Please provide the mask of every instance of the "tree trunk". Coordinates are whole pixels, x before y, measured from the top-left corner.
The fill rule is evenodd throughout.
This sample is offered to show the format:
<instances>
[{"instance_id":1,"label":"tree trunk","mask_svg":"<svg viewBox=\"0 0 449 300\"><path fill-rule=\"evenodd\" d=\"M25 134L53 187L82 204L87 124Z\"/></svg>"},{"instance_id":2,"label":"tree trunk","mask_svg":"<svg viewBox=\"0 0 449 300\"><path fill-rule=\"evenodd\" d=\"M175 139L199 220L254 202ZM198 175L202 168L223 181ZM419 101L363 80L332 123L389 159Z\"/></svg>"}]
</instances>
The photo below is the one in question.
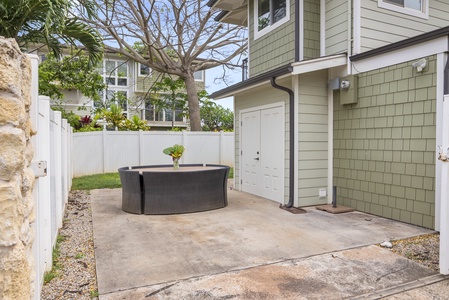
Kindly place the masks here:
<instances>
[{"instance_id":1,"label":"tree trunk","mask_svg":"<svg viewBox=\"0 0 449 300\"><path fill-rule=\"evenodd\" d=\"M202 131L201 125L200 110L196 83L193 74L188 74L184 79L186 87L188 102L189 114L191 131Z\"/></svg>"}]
</instances>

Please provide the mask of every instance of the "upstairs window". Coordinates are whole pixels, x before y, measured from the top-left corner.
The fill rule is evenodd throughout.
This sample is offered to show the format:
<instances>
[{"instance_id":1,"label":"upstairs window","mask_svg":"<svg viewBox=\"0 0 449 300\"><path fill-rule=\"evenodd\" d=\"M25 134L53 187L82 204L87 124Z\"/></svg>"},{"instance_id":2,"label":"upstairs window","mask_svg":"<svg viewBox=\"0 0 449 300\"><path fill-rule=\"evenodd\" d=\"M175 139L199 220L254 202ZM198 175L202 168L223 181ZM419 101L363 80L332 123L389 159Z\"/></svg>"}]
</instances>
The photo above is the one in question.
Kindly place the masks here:
<instances>
[{"instance_id":1,"label":"upstairs window","mask_svg":"<svg viewBox=\"0 0 449 300\"><path fill-rule=\"evenodd\" d=\"M256 39L260 36L283 24L289 20L289 6L287 0L255 0L255 15L257 19L255 21L255 37Z\"/></svg>"},{"instance_id":2,"label":"upstairs window","mask_svg":"<svg viewBox=\"0 0 449 300\"><path fill-rule=\"evenodd\" d=\"M204 81L204 72L205 71L202 70L194 72L194 77L195 81Z\"/></svg>"},{"instance_id":3,"label":"upstairs window","mask_svg":"<svg viewBox=\"0 0 449 300\"><path fill-rule=\"evenodd\" d=\"M141 76L146 77L150 75L151 71L150 67L146 66L147 65L143 65L139 63L138 64L138 76Z\"/></svg>"},{"instance_id":4,"label":"upstairs window","mask_svg":"<svg viewBox=\"0 0 449 300\"><path fill-rule=\"evenodd\" d=\"M378 0L378 6L387 9L402 13L411 15L422 18L428 19L428 0Z\"/></svg>"},{"instance_id":5,"label":"upstairs window","mask_svg":"<svg viewBox=\"0 0 449 300\"><path fill-rule=\"evenodd\" d=\"M128 66L126 62L116 61L112 60L108 60L104 62L105 74L105 83L109 86L121 86L125 87L128 86Z\"/></svg>"}]
</instances>

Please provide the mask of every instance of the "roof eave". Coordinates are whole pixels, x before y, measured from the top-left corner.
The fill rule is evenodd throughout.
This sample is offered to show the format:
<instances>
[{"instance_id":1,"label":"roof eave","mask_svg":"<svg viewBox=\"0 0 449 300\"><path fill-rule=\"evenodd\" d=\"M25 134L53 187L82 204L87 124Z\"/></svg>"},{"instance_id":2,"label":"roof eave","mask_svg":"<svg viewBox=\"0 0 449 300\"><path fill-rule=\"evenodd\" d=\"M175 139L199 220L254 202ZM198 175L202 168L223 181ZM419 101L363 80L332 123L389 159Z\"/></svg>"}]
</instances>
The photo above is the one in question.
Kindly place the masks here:
<instances>
[{"instance_id":1,"label":"roof eave","mask_svg":"<svg viewBox=\"0 0 449 300\"><path fill-rule=\"evenodd\" d=\"M213 99L220 99L231 96L238 92L249 88L249 87L264 83L269 81L272 77L277 77L293 73L293 67L289 64L288 64L267 72L240 82L238 83L215 92L208 96Z\"/></svg>"},{"instance_id":2,"label":"roof eave","mask_svg":"<svg viewBox=\"0 0 449 300\"><path fill-rule=\"evenodd\" d=\"M350 59L352 61L357 61L372 57L404 48L421 43L438 38L438 37L447 36L449 35L449 26L442 28L413 37L387 45L371 50L358 54L351 56Z\"/></svg>"}]
</instances>

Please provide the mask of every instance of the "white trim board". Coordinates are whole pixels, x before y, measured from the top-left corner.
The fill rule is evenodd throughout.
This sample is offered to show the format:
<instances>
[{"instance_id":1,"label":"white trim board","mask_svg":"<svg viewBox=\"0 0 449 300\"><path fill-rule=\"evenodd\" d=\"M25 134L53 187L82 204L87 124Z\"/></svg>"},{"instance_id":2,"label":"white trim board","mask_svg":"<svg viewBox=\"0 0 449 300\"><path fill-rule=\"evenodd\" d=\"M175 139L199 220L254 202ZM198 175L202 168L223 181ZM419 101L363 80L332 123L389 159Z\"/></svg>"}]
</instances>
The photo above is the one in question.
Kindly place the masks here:
<instances>
[{"instance_id":1,"label":"white trim board","mask_svg":"<svg viewBox=\"0 0 449 300\"><path fill-rule=\"evenodd\" d=\"M303 61L292 64L293 68L293 72L290 74L295 75L307 73L315 71L327 69L344 65L346 65L347 61L346 54L338 54L340 55L329 56L316 59Z\"/></svg>"},{"instance_id":2,"label":"white trim board","mask_svg":"<svg viewBox=\"0 0 449 300\"><path fill-rule=\"evenodd\" d=\"M448 51L448 36L444 36L432 40L408 47L396 50L386 53L364 59L358 61L352 62L352 73L355 74L366 72L394 65L428 56Z\"/></svg>"}]
</instances>

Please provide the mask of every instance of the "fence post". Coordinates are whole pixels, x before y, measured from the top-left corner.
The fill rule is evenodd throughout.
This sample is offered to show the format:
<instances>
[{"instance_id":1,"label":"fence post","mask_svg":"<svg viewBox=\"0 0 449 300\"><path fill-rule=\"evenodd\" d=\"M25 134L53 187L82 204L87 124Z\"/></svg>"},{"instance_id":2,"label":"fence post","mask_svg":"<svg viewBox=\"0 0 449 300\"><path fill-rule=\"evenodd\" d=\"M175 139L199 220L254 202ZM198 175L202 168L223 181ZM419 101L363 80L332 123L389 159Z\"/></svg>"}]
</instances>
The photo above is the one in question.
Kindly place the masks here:
<instances>
[{"instance_id":1,"label":"fence post","mask_svg":"<svg viewBox=\"0 0 449 300\"><path fill-rule=\"evenodd\" d=\"M143 130L139 130L139 165L141 165L141 167L144 163L143 164L144 156L144 139Z\"/></svg>"},{"instance_id":2,"label":"fence post","mask_svg":"<svg viewBox=\"0 0 449 300\"><path fill-rule=\"evenodd\" d=\"M51 183L50 174L52 166L50 156L50 99L47 97L39 97L39 103L38 107L39 111L39 119L37 129L37 138L39 139L37 153L37 160L47 161L47 170L48 172L46 177L41 177L38 181L39 186L38 207L38 211L40 222L38 230L36 234L40 237L40 246L41 253L40 257L44 270L41 270L42 272L41 276L43 276L43 271L47 271L51 270L52 264L52 252L51 229L51 203L49 200L51 197Z\"/></svg>"},{"instance_id":3,"label":"fence post","mask_svg":"<svg viewBox=\"0 0 449 300\"><path fill-rule=\"evenodd\" d=\"M440 214L440 256L439 261L440 273L445 275L449 274L449 188L448 184L449 176L449 161L441 161L439 160L436 162L441 164L441 172L440 185L441 189L440 212L435 212ZM449 95L445 95L443 102L442 133L442 150L444 155L449 156L449 146Z\"/></svg>"},{"instance_id":4,"label":"fence post","mask_svg":"<svg viewBox=\"0 0 449 300\"><path fill-rule=\"evenodd\" d=\"M106 138L106 134L107 132L105 126L102 132L102 149L101 156L102 154L103 172L102 171L103 175L105 173L106 165L106 154L105 152L107 151L105 146L106 142L105 140Z\"/></svg>"},{"instance_id":5,"label":"fence post","mask_svg":"<svg viewBox=\"0 0 449 300\"><path fill-rule=\"evenodd\" d=\"M61 135L62 154L61 152L62 171L61 175L62 179L62 200L64 204L64 208L68 200L68 188L67 190L68 183L68 179L67 181L68 175L68 143L68 133L67 129L68 127L68 123L66 119L62 119L61 131L62 137Z\"/></svg>"},{"instance_id":6,"label":"fence post","mask_svg":"<svg viewBox=\"0 0 449 300\"><path fill-rule=\"evenodd\" d=\"M56 226L55 230L62 227L62 221L64 212L64 208L62 196L62 160L61 156L62 152L61 129L61 122L62 120L60 111L54 111L54 129L53 133L54 137L54 145L53 143L54 151L54 160L55 164L53 165L54 177L54 186L56 210L55 212L56 216Z\"/></svg>"},{"instance_id":7,"label":"fence post","mask_svg":"<svg viewBox=\"0 0 449 300\"><path fill-rule=\"evenodd\" d=\"M187 137L187 132L188 131L184 130L182 132L182 143L181 143L185 148L185 146L187 143L188 135ZM181 161L180 163L184 164L185 159L185 155L184 155L182 156L181 157Z\"/></svg>"},{"instance_id":8,"label":"fence post","mask_svg":"<svg viewBox=\"0 0 449 300\"><path fill-rule=\"evenodd\" d=\"M41 257L42 252L40 246L41 242L40 229L42 225L41 216L39 209L39 202L40 186L41 179L36 177L33 193L34 203L35 221L33 224L33 229L35 234L32 249L34 261L34 272L35 276L34 285L34 292L33 299L38 300L41 298L41 288L43 284L42 276L44 272L45 266ZM31 62L31 97L30 116L32 124L34 130L38 131L39 113L38 86L38 56L33 54L34 55L29 55ZM34 147L35 153L33 158L35 161L40 159L39 146L40 140L36 135L31 138Z\"/></svg>"},{"instance_id":9,"label":"fence post","mask_svg":"<svg viewBox=\"0 0 449 300\"><path fill-rule=\"evenodd\" d=\"M220 142L219 151L219 160L220 164L223 164L223 160L224 146L224 131L220 131L220 139L218 140L220 140L219 144Z\"/></svg>"}]
</instances>

